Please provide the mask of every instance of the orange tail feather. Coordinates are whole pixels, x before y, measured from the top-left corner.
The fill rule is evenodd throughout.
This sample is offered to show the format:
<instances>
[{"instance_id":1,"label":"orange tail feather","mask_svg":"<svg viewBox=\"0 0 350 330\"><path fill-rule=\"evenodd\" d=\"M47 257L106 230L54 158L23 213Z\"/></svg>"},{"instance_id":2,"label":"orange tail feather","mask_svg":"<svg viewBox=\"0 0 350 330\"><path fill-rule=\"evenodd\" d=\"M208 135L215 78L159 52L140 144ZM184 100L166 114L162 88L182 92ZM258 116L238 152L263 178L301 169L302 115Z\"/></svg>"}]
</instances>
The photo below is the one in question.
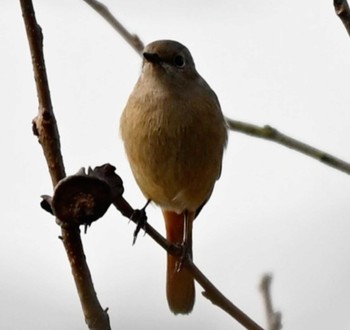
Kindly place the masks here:
<instances>
[{"instance_id":1,"label":"orange tail feather","mask_svg":"<svg viewBox=\"0 0 350 330\"><path fill-rule=\"evenodd\" d=\"M177 269L179 258L167 254L167 282L166 287L168 304L171 311L175 314L187 314L191 312L193 308L195 299L195 290L194 281L192 275L188 272L186 268L182 268L179 272ZM163 210L166 228L166 237L171 242L181 244L183 240L184 224L184 214L177 214L174 212ZM194 214L189 211L188 215L190 223L191 229L189 233L188 250L192 255L192 225Z\"/></svg>"}]
</instances>

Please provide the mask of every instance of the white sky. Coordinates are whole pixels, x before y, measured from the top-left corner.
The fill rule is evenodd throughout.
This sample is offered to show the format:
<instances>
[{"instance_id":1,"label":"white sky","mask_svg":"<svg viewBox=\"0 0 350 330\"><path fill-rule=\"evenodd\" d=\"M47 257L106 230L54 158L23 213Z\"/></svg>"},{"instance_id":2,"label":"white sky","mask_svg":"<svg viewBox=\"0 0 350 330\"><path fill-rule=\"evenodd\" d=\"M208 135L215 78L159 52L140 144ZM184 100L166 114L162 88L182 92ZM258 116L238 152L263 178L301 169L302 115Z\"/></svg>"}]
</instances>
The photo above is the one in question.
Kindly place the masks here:
<instances>
[{"instance_id":1,"label":"white sky","mask_svg":"<svg viewBox=\"0 0 350 330\"><path fill-rule=\"evenodd\" d=\"M349 312L350 300L349 177L295 152L269 142L231 132L222 175L211 200L196 221L194 231L194 256L197 265L223 293L259 323L265 327L264 311L258 286L262 273L273 272L273 298L276 308L282 312L284 330L348 330L350 326ZM219 1L110 1L104 1L120 21L146 43L163 38L179 40L191 50L198 70L216 92L226 116L260 125L269 124L294 137L350 162L349 95L350 44L348 35L335 14L331 0L289 1L273 0ZM51 183L41 149L31 131L31 121L37 111L37 102L29 50L18 1L5 1L0 14L1 72L0 84L2 117L0 135L2 155L0 195L2 199L2 225L0 237L0 328L9 330L86 329L76 291L62 244L57 238L60 231L53 218L39 207L40 195L52 193ZM124 181L126 198L136 207L142 207L144 200L132 177L118 132L118 119L140 71L140 59L131 47L82 1L53 1L35 0L34 4L39 22L43 29L46 61L53 103L58 122L67 173L72 174L82 166L94 166L109 162L115 165ZM82 237L100 303L109 310L112 327L118 329L243 329L239 324L202 297L197 285L197 302L193 313L188 316L174 316L169 312L165 298L165 254L150 238L140 236L135 247L131 246L134 226L112 209ZM160 210L153 206L148 209L150 223L163 232Z\"/></svg>"}]
</instances>

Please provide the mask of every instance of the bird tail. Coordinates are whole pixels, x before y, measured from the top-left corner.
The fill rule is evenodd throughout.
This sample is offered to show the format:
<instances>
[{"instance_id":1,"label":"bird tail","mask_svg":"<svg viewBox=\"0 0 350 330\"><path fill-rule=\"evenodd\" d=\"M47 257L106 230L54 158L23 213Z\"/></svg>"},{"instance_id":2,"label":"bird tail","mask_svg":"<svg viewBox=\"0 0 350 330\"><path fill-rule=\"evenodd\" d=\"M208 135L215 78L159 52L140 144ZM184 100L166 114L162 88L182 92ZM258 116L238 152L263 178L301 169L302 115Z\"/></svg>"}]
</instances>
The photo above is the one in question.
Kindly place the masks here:
<instances>
[{"instance_id":1,"label":"bird tail","mask_svg":"<svg viewBox=\"0 0 350 330\"><path fill-rule=\"evenodd\" d=\"M169 254L167 256L167 275L166 288L168 304L171 311L175 314L189 314L193 308L195 300L195 289L193 277L185 267L178 270L180 259ZM166 237L171 243L180 244L183 242L184 232L184 213L180 214L170 211L163 211L164 219L165 219L166 233ZM192 225L195 214L192 212L188 212L189 229L187 245L187 252L192 256Z\"/></svg>"}]
</instances>

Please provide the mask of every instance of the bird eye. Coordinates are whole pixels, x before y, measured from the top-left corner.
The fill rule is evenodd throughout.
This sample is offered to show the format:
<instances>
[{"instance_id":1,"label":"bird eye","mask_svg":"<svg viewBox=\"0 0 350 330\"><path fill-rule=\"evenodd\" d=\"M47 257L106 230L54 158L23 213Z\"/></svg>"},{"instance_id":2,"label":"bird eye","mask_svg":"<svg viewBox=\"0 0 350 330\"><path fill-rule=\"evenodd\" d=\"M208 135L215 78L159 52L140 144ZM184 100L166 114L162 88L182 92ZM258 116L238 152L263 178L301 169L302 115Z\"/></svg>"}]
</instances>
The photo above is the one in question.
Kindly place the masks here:
<instances>
[{"instance_id":1,"label":"bird eye","mask_svg":"<svg viewBox=\"0 0 350 330\"><path fill-rule=\"evenodd\" d=\"M174 63L176 67L181 68L183 68L185 65L185 60L183 56L181 55L176 55L173 60Z\"/></svg>"}]
</instances>

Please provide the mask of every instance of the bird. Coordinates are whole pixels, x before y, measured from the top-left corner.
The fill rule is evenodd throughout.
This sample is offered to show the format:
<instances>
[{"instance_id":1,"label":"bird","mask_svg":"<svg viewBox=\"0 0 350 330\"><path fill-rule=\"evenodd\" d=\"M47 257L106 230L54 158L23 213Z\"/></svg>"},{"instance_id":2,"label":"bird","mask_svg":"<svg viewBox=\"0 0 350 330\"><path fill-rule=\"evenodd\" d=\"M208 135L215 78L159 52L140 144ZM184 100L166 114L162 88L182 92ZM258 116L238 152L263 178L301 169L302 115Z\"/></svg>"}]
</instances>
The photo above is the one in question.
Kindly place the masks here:
<instances>
[{"instance_id":1,"label":"bird","mask_svg":"<svg viewBox=\"0 0 350 330\"><path fill-rule=\"evenodd\" d=\"M187 47L174 40L157 40L147 45L142 52L143 59L140 77L129 97L120 119L120 131L127 157L134 177L144 196L161 208L165 222L166 237L171 243L182 246L183 256L167 255L166 293L169 309L175 314L188 314L192 311L195 301L195 288L193 276L186 268L181 266L184 257L192 258L192 234L193 222L210 197L216 182L221 174L223 154L226 146L228 137L226 121L215 93L197 71L191 54Z\"/></svg>"}]
</instances>

